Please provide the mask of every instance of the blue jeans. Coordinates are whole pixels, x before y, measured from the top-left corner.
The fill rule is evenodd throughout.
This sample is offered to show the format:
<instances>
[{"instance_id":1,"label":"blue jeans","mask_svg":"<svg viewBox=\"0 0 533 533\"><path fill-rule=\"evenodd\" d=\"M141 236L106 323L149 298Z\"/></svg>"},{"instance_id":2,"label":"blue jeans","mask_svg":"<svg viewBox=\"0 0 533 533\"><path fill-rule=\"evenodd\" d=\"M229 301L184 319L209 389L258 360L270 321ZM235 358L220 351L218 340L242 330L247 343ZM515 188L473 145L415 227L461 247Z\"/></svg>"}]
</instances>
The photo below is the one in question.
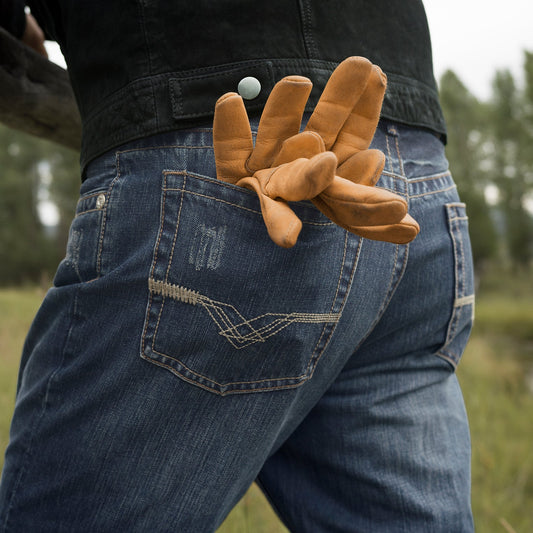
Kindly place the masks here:
<instances>
[{"instance_id":1,"label":"blue jeans","mask_svg":"<svg viewBox=\"0 0 533 533\"><path fill-rule=\"evenodd\" d=\"M307 201L293 206L304 223L297 245L289 250L276 247L268 237L254 193L216 180L210 129L179 131L137 141L103 156L90 164L70 233L67 254L29 332L22 359L16 405L0 491L0 530L4 532L213 532L255 479L292 532L469 532L473 530L469 499L470 442L462 395L454 372L469 336L474 305L472 263L465 210L457 195L440 142L432 133L381 122L372 146L383 149L388 160L379 185L405 197L422 231L410 246L359 239L331 223Z\"/></svg>"}]
</instances>

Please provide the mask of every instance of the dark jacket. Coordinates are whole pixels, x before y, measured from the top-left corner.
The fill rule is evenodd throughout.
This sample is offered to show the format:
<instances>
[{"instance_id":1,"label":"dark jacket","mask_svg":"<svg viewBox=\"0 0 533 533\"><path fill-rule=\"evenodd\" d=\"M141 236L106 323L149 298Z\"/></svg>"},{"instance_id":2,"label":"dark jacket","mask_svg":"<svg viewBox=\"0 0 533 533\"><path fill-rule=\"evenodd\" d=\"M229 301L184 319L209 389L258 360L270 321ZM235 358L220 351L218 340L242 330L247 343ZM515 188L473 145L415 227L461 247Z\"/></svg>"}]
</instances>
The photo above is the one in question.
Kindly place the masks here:
<instances>
[{"instance_id":1,"label":"dark jacket","mask_svg":"<svg viewBox=\"0 0 533 533\"><path fill-rule=\"evenodd\" d=\"M216 99L225 92L236 91L240 79L250 76L257 78L262 86L259 95L245 103L251 115L260 112L274 83L285 75L294 74L307 76L315 83L308 109L314 106L331 72L340 61L351 55L362 55L379 65L388 75L388 88L382 112L383 117L446 134L433 73L430 40L424 8L419 0L173 0L27 0L33 13L49 37L58 41L65 57L82 118L83 130L81 162L82 166L106 150L133 139L169 130L209 124Z\"/></svg>"}]
</instances>

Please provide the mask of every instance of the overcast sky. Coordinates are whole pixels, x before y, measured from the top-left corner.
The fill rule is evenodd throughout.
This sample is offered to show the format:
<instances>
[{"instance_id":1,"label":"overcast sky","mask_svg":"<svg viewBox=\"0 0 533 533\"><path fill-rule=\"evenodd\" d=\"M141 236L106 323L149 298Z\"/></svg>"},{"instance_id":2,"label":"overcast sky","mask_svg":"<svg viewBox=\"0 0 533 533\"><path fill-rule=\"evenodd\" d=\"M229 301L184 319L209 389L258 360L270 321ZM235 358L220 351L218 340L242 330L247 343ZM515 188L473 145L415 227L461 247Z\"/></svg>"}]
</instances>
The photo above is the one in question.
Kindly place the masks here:
<instances>
[{"instance_id":1,"label":"overcast sky","mask_svg":"<svg viewBox=\"0 0 533 533\"><path fill-rule=\"evenodd\" d=\"M424 0L433 43L434 68L437 80L447 68L454 70L472 93L485 100L491 93L491 81L497 69L509 68L520 83L522 79L523 50L533 51L533 0L506 0L502 1L490 0Z\"/></svg>"},{"instance_id":2,"label":"overcast sky","mask_svg":"<svg viewBox=\"0 0 533 533\"><path fill-rule=\"evenodd\" d=\"M523 57L523 50L533 51L533 0L428 0L424 0L433 43L434 64L435 74L438 80L446 69L453 69L472 93L482 99L490 97L492 77L497 69L510 68L517 80L521 80ZM62 58L52 44L49 48L51 59L61 63Z\"/></svg>"}]
</instances>

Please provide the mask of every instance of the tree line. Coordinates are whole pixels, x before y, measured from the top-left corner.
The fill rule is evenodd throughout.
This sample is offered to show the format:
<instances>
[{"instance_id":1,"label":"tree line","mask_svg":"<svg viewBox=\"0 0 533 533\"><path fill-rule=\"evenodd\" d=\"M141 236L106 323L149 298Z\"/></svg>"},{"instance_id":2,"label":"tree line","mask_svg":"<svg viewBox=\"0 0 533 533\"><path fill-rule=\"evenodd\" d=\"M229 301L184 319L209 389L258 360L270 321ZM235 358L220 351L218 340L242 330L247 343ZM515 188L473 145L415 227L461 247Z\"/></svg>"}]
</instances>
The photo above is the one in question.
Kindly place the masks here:
<instances>
[{"instance_id":1,"label":"tree line","mask_svg":"<svg viewBox=\"0 0 533 533\"><path fill-rule=\"evenodd\" d=\"M533 254L533 53L524 52L524 81L519 85L509 70L498 71L494 74L491 98L482 102L474 96L453 71L447 71L439 81L441 100L448 127L448 140L446 151L461 198L467 204L475 265L479 276L488 265L497 264L510 269L531 269ZM0 125L0 286L49 281L64 253L70 223L74 212L80 183L78 153L51 142L36 138ZM45 225L41 212L44 205L55 206L57 224L52 227Z\"/></svg>"},{"instance_id":2,"label":"tree line","mask_svg":"<svg viewBox=\"0 0 533 533\"><path fill-rule=\"evenodd\" d=\"M514 270L531 269L533 253L533 53L525 51L524 56L524 78L523 87L519 87L510 70L497 71L493 77L491 97L486 102L476 99L453 71L447 71L442 77L439 84L441 100L448 127L448 141L446 152L461 197L467 204L473 252L477 272L480 276L488 264L497 263Z\"/></svg>"}]
</instances>

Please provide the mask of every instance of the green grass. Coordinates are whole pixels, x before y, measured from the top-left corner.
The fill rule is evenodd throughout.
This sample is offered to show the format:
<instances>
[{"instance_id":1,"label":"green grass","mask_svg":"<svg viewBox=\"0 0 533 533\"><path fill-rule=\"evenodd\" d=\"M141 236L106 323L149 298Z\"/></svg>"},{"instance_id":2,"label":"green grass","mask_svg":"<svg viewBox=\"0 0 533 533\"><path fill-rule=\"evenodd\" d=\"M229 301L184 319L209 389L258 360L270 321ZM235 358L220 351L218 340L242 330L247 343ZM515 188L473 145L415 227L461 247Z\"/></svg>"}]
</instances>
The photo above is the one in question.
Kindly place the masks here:
<instances>
[{"instance_id":1,"label":"green grass","mask_svg":"<svg viewBox=\"0 0 533 533\"><path fill-rule=\"evenodd\" d=\"M458 371L464 394L471 425L473 456L472 472L473 482L472 498L477 531L481 533L527 533L533 530L533 286L529 276L506 278L496 274L483 283L478 297L474 332ZM2 289L0 295L0 451L7 445L9 422L13 409L18 364L23 341L28 328L43 296L42 291L35 289ZM281 533L286 531L266 502L259 489L254 485L220 528L218 533ZM505 278L505 288L500 287Z\"/></svg>"},{"instance_id":2,"label":"green grass","mask_svg":"<svg viewBox=\"0 0 533 533\"><path fill-rule=\"evenodd\" d=\"M0 289L0 451L0 468L3 463L3 451L7 445L8 439L9 426L13 410L18 368L23 342L32 320L44 295L41 290L34 288L30 289Z\"/></svg>"},{"instance_id":3,"label":"green grass","mask_svg":"<svg viewBox=\"0 0 533 533\"><path fill-rule=\"evenodd\" d=\"M473 459L472 468L472 501L477 530L483 532L515 531L519 533L533 531L533 395L526 385L527 374L533 370L531 357L528 369L518 356L510 355L500 343L500 339L475 333L470 342L459 369L459 375L469 416L471 430Z\"/></svg>"}]
</instances>

